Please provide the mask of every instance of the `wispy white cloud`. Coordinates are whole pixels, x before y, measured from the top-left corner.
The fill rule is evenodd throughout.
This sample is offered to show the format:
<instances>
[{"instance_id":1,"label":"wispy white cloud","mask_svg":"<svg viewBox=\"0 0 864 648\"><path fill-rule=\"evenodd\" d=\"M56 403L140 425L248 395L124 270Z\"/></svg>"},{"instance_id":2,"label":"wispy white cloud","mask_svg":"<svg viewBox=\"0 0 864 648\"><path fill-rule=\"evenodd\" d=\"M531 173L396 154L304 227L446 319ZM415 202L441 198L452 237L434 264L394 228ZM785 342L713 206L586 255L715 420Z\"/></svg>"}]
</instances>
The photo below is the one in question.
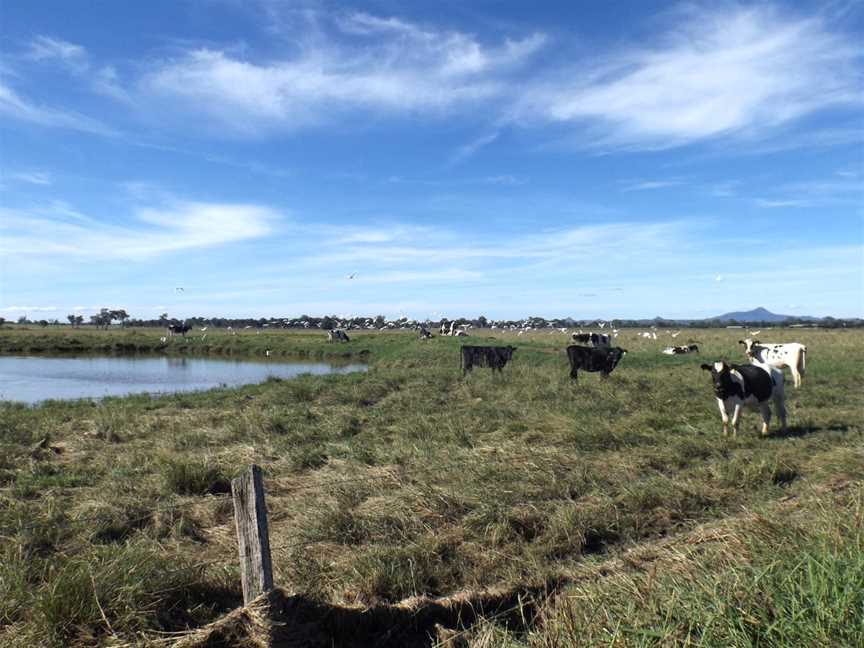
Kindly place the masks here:
<instances>
[{"instance_id":1,"label":"wispy white cloud","mask_svg":"<svg viewBox=\"0 0 864 648\"><path fill-rule=\"evenodd\" d=\"M39 35L30 44L29 50L27 54L28 58L39 61L46 60L59 60L67 62L80 62L87 58L87 54L84 47L64 40L43 35Z\"/></svg>"},{"instance_id":2,"label":"wispy white cloud","mask_svg":"<svg viewBox=\"0 0 864 648\"><path fill-rule=\"evenodd\" d=\"M129 94L123 87L115 68L111 65L98 65L94 64L88 52L84 46L57 38L44 35L40 35L33 39L24 58L33 61L45 63L57 63L75 76L86 81L92 91L126 103L131 101Z\"/></svg>"},{"instance_id":3,"label":"wispy white cloud","mask_svg":"<svg viewBox=\"0 0 864 648\"><path fill-rule=\"evenodd\" d=\"M52 182L52 177L50 173L42 171L21 171L7 174L3 176L5 179L28 184L41 185L50 185Z\"/></svg>"},{"instance_id":4,"label":"wispy white cloud","mask_svg":"<svg viewBox=\"0 0 864 648\"><path fill-rule=\"evenodd\" d=\"M757 206L768 208L821 206L832 205L864 205L864 180L854 175L840 175L834 178L785 183L773 188L771 197L763 198L758 198L754 201Z\"/></svg>"},{"instance_id":5,"label":"wispy white cloud","mask_svg":"<svg viewBox=\"0 0 864 648\"><path fill-rule=\"evenodd\" d=\"M46 127L66 129L107 136L115 135L116 131L99 121L75 112L62 110L37 104L20 95L4 82L0 81L0 116L4 116L14 119Z\"/></svg>"},{"instance_id":6,"label":"wispy white cloud","mask_svg":"<svg viewBox=\"0 0 864 648\"><path fill-rule=\"evenodd\" d=\"M785 200L755 199L755 204L760 207L767 208L785 208L806 207L811 206L810 201L790 199Z\"/></svg>"},{"instance_id":7,"label":"wispy white cloud","mask_svg":"<svg viewBox=\"0 0 864 648\"><path fill-rule=\"evenodd\" d=\"M524 120L576 125L593 128L590 144L609 147L666 148L722 135L763 136L769 131L818 110L862 104L860 61L863 48L831 30L818 18L796 18L769 7L743 8L735 5L707 11L690 7L676 14L677 25L655 46L610 55L590 63L586 61L532 88L521 100L515 115Z\"/></svg>"},{"instance_id":8,"label":"wispy white cloud","mask_svg":"<svg viewBox=\"0 0 864 648\"><path fill-rule=\"evenodd\" d=\"M379 18L362 13L342 17L308 42L303 33L294 34L300 45L296 56L280 60L254 61L220 49L198 48L154 65L139 84L142 92L155 98L168 99L194 112L204 111L233 131L251 133L274 128L293 129L324 123L345 111L372 110L402 115L438 113L503 94L506 89L506 72L526 62L546 41L539 33L489 46L469 34L425 28L394 18Z\"/></svg>"},{"instance_id":9,"label":"wispy white cloud","mask_svg":"<svg viewBox=\"0 0 864 648\"><path fill-rule=\"evenodd\" d=\"M652 190L668 188L681 185L684 182L680 180L636 180L632 181L628 181L622 186L622 191L626 192Z\"/></svg>"},{"instance_id":10,"label":"wispy white cloud","mask_svg":"<svg viewBox=\"0 0 864 648\"><path fill-rule=\"evenodd\" d=\"M29 210L0 209L0 250L10 258L73 256L95 259L116 258L131 260L144 260L163 254L210 247L264 237L281 217L279 213L269 208L256 205L186 202L180 202L163 208L140 208L135 211L135 218L126 225L109 224L71 211L49 207Z\"/></svg>"},{"instance_id":11,"label":"wispy white cloud","mask_svg":"<svg viewBox=\"0 0 864 648\"><path fill-rule=\"evenodd\" d=\"M487 147L498 139L500 134L496 131L482 135L471 141L459 147L453 155L450 160L453 165L469 158L483 148Z\"/></svg>"},{"instance_id":12,"label":"wispy white cloud","mask_svg":"<svg viewBox=\"0 0 864 648\"><path fill-rule=\"evenodd\" d=\"M7 306L9 307L0 308L0 312L5 312L9 313L18 312L24 313L35 312L54 312L58 310L57 306L14 306Z\"/></svg>"}]
</instances>

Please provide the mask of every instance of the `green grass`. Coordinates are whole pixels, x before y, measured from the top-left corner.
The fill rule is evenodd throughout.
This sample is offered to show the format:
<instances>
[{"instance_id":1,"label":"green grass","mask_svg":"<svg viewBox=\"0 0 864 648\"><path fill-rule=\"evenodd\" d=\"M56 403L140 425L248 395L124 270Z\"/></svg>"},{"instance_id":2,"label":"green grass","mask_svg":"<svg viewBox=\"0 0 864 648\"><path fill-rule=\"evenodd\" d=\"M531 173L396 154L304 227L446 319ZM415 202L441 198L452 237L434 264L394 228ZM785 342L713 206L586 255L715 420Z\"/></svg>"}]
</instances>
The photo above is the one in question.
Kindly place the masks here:
<instances>
[{"instance_id":1,"label":"green grass","mask_svg":"<svg viewBox=\"0 0 864 648\"><path fill-rule=\"evenodd\" d=\"M477 369L464 380L458 368L458 338L419 342L409 333L357 333L349 344L328 345L322 332L213 333L160 347L161 330L57 331L0 329L0 351L10 352L124 352L261 356L268 347L276 357L353 358L371 363L367 373L274 380L237 389L151 398L141 395L97 401L47 402L37 407L0 404L0 645L91 645L201 625L236 605L240 594L231 503L225 496L229 479L253 462L264 467L276 583L323 603L375 605L421 594L444 595L466 589L524 587L563 579L568 582L540 615L516 629L489 619L461 635L471 645L844 645L864 634L851 615L861 606L852 581L861 571L861 504L853 498L819 504L814 488L841 479L856 483L864 477L863 393L864 331L778 330L767 340L804 342L809 348L803 388L788 388L789 434L759 437L757 413L746 411L738 438L724 438L708 378L698 364L722 357L741 362L737 331L699 330L701 356L662 356L663 341L642 340L625 330L618 342L630 351L608 381L584 373L576 386L568 379L563 334L495 335L496 340L520 347L501 375ZM688 537L702 524L734 526L739 556L687 553L686 572L634 573L574 585L581 569L618 562L632 547L653 546L665 557L667 539ZM792 520L771 512L786 500L816 502ZM760 510L773 526L735 525L743 510ZM591 604L566 605L570 596Z\"/></svg>"}]
</instances>

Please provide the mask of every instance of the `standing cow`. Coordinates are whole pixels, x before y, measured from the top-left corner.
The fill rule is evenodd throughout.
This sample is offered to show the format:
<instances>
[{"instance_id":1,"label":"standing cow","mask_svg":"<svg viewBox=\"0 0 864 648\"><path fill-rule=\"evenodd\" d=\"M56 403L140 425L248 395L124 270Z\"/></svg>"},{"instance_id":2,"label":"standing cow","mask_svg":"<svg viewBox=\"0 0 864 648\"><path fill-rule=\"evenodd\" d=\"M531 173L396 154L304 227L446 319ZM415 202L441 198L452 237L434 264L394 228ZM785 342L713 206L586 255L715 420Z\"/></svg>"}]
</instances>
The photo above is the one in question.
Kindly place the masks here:
<instances>
[{"instance_id":1,"label":"standing cow","mask_svg":"<svg viewBox=\"0 0 864 648\"><path fill-rule=\"evenodd\" d=\"M767 344L762 344L757 340L747 338L738 342L745 346L745 354L751 362L764 364L781 369L785 366L790 368L793 378L795 389L801 386L806 364L806 346L799 343Z\"/></svg>"},{"instance_id":2,"label":"standing cow","mask_svg":"<svg viewBox=\"0 0 864 648\"><path fill-rule=\"evenodd\" d=\"M570 367L570 378L578 381L578 373L580 369L590 372L601 372L602 378L607 378L627 352L626 350L618 347L606 348L599 348L571 345L566 349Z\"/></svg>"},{"instance_id":3,"label":"standing cow","mask_svg":"<svg viewBox=\"0 0 864 648\"><path fill-rule=\"evenodd\" d=\"M186 333L191 330L191 326L185 323L179 323L175 324L170 324L167 326L168 336L172 337L177 334L181 334L185 338Z\"/></svg>"},{"instance_id":4,"label":"standing cow","mask_svg":"<svg viewBox=\"0 0 864 648\"><path fill-rule=\"evenodd\" d=\"M510 346L505 347L489 346L475 346L463 345L461 348L461 365L464 377L474 366L485 367L496 369L500 372L503 368L511 359L516 347Z\"/></svg>"},{"instance_id":5,"label":"standing cow","mask_svg":"<svg viewBox=\"0 0 864 648\"><path fill-rule=\"evenodd\" d=\"M350 340L346 333L340 329L332 329L327 332L328 338L328 342L349 342Z\"/></svg>"},{"instance_id":6,"label":"standing cow","mask_svg":"<svg viewBox=\"0 0 864 648\"><path fill-rule=\"evenodd\" d=\"M786 427L786 418L784 384L784 377L781 369L762 364L740 365L729 365L722 361L717 361L712 364L702 364L701 369L711 372L714 390L723 423L723 436L727 435L730 410L732 420L733 436L737 435L741 410L743 406L760 409L762 420L762 435L767 435L771 417L770 400L774 401L781 427L785 433Z\"/></svg>"}]
</instances>

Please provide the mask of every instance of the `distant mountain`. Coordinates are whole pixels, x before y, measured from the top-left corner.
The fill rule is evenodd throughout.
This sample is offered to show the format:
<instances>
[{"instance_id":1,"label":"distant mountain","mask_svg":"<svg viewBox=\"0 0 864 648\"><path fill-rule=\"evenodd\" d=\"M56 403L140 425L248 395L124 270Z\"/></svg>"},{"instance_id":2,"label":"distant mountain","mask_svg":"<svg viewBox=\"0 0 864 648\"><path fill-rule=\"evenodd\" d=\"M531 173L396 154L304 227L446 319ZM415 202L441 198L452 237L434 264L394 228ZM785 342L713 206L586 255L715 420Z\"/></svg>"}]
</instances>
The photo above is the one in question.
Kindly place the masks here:
<instances>
[{"instance_id":1,"label":"distant mountain","mask_svg":"<svg viewBox=\"0 0 864 648\"><path fill-rule=\"evenodd\" d=\"M723 321L734 320L741 322L782 322L788 319L811 320L818 318L807 316L801 316L777 314L771 312L763 307L758 307L749 311L739 311L726 313L709 319L714 319Z\"/></svg>"}]
</instances>

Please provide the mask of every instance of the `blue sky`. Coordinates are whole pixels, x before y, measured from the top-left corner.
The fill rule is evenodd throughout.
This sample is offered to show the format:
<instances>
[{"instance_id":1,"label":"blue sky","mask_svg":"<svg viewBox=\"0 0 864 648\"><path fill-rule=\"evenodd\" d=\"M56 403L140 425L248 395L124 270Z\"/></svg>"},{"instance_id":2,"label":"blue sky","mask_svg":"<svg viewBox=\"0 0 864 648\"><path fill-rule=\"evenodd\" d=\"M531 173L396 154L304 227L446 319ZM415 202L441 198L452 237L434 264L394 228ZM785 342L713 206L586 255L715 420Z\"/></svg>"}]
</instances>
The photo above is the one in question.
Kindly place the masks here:
<instances>
[{"instance_id":1,"label":"blue sky","mask_svg":"<svg viewBox=\"0 0 864 648\"><path fill-rule=\"evenodd\" d=\"M861 2L791 3L528 3L520 2L350 3L254 1L37 3L2 0L0 15L0 316L58 317L121 306L137 317L176 316L406 315L419 318L446 316L702 317L760 305L785 314L864 316L864 7Z\"/></svg>"}]
</instances>

